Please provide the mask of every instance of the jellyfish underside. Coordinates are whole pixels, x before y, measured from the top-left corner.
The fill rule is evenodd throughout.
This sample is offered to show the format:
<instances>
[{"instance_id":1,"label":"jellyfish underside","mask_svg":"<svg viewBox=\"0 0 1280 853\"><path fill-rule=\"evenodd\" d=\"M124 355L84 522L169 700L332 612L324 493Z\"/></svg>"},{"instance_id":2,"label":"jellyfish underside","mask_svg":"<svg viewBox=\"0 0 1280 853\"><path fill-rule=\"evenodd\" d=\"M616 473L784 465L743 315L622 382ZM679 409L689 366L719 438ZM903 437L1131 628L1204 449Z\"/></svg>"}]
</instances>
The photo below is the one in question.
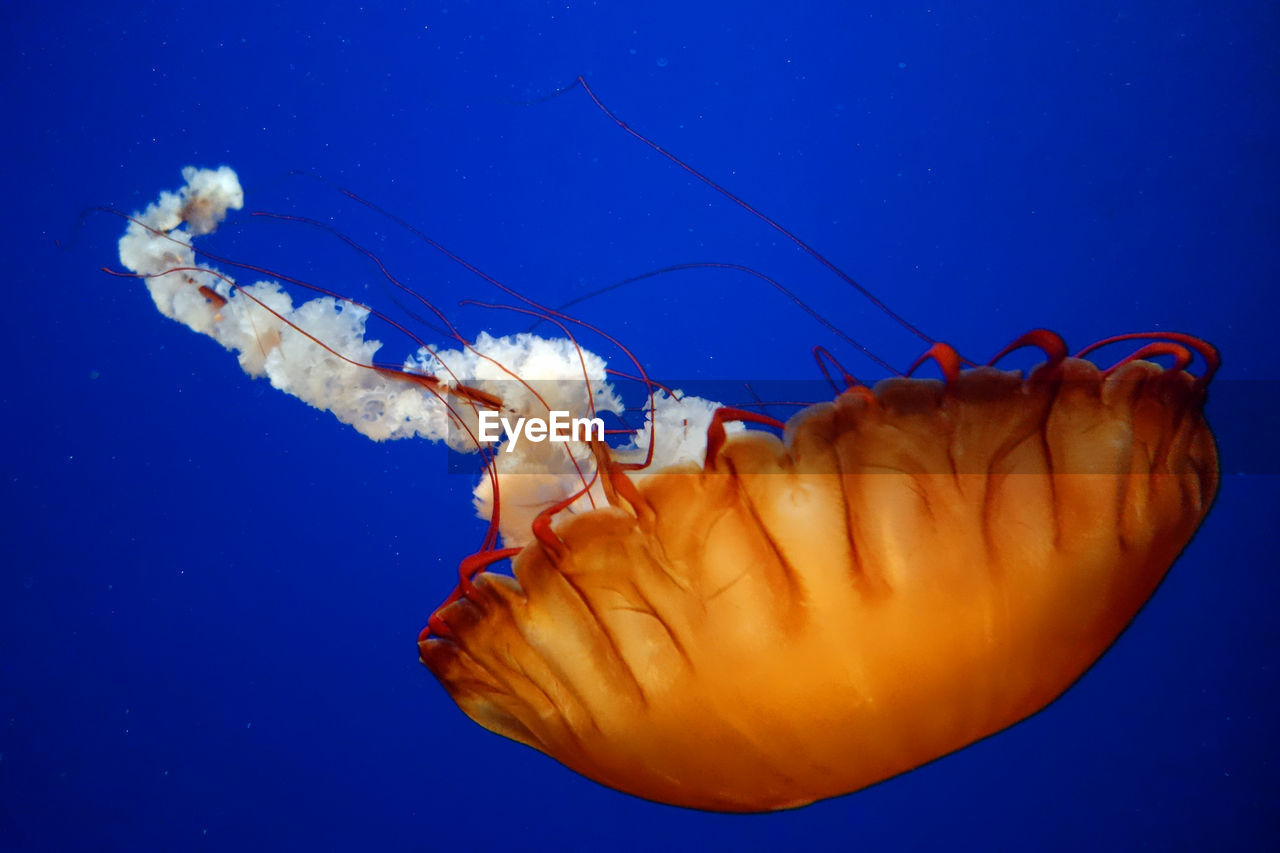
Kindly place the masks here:
<instances>
[{"instance_id":1,"label":"jellyfish underside","mask_svg":"<svg viewBox=\"0 0 1280 853\"><path fill-rule=\"evenodd\" d=\"M731 811L780 810L851 792L933 760L1024 719L1054 700L1100 656L1142 607L1206 513L1217 487L1217 452L1201 413L1202 391L1186 373L1135 360L1106 375L1088 361L1071 359L1027 376L986 368L965 371L949 383L903 378L848 392L793 417L783 441L757 430L732 437L706 469L686 463L641 479L636 498L565 519L554 528L561 547L530 543L513 561L514 578L488 571L474 578L474 591L437 612L449 635L422 639L420 654L466 714L492 731L537 748L590 778L642 797L695 808Z\"/></svg>"}]
</instances>

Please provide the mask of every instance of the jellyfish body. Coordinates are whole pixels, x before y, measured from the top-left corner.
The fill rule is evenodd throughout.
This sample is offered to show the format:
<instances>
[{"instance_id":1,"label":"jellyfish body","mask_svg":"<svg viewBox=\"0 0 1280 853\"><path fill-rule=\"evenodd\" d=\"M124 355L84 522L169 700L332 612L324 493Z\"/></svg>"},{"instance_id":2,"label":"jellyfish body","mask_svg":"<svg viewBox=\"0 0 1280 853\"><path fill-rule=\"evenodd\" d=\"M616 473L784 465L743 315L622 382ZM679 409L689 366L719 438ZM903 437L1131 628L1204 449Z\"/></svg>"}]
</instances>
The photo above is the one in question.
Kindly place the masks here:
<instances>
[{"instance_id":1,"label":"jellyfish body","mask_svg":"<svg viewBox=\"0 0 1280 853\"><path fill-rule=\"evenodd\" d=\"M1127 340L1160 338L1106 371L1067 352L1060 338L1039 330L1014 343L1044 348L1049 361L1028 375L985 367L961 371L955 351L933 346L946 381L899 378L848 390L793 417L782 440L759 430L726 436L713 402L651 392L647 423L627 446L590 445L553 453L526 442L522 453L490 452L475 504L490 525L484 550L463 562L463 581L419 638L419 655L466 713L486 728L539 749L590 778L645 798L727 812L781 809L852 791L921 765L1019 721L1053 701L1104 652L1147 600L1208 511L1219 482L1216 449L1201 410L1217 358L1211 347L1184 335L1134 334ZM122 264L145 282L159 311L236 352L242 368L379 440L420 436L472 451L481 408L543 415L562 408L620 411L601 359L569 339L456 337L456 351L423 346L398 368L373 361L380 345L364 335L371 309L294 279L292 284L326 294L297 306L276 280L242 285L197 258L221 260L190 245L244 201L237 175L225 168L183 171L187 184L131 218L119 245ZM469 569L511 554L514 577ZM1186 372L1195 350L1207 365L1199 379ZM1168 369L1141 359L1173 356Z\"/></svg>"},{"instance_id":2,"label":"jellyfish body","mask_svg":"<svg viewBox=\"0 0 1280 853\"><path fill-rule=\"evenodd\" d=\"M513 559L514 578L483 572L468 593L437 612L444 636L423 632L420 656L468 715L491 730L541 750L588 777L645 798L702 809L752 811L788 808L859 789L949 753L1029 716L1054 700L1106 650L1150 596L1209 508L1218 482L1215 444L1202 416L1203 384L1182 370L1133 360L1105 373L1081 358L1045 364L1027 377L986 367L956 373L945 381L897 379L848 391L791 419L783 442L758 430L733 436L705 466L678 465L648 476L610 506L568 518Z\"/></svg>"}]
</instances>

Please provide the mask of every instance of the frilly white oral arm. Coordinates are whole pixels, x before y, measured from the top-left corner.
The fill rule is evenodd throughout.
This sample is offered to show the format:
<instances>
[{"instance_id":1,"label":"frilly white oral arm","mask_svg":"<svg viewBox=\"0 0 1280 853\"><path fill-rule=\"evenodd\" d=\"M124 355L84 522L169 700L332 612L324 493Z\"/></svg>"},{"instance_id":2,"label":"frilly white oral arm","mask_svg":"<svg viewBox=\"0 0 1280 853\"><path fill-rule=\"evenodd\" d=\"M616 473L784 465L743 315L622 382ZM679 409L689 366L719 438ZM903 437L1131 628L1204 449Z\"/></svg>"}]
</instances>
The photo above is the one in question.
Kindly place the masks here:
<instances>
[{"instance_id":1,"label":"frilly white oral arm","mask_svg":"<svg viewBox=\"0 0 1280 853\"><path fill-rule=\"evenodd\" d=\"M184 168L184 187L165 193L132 220L118 244L122 264L143 278L159 312L216 341L236 354L242 368L251 376L264 376L277 388L331 414L373 440L419 437L445 442L459 452L477 451L472 436L478 435L477 411L391 373L370 369L382 342L365 338L369 309L327 296L295 304L290 294L275 280L238 286L231 277L198 260L192 239L213 232L230 211L243 208L243 192L235 171L225 166L215 169ZM443 386L464 385L502 399L504 411L545 418L550 409L575 415L623 411L622 402L607 379L604 359L567 339L549 339L527 334L497 337L481 332L468 348L454 341L448 350L421 348L404 361L404 371L435 378ZM584 444L519 441L512 453L498 452L492 457L502 501L501 535L509 546L529 541L530 524L537 513L581 489L595 472L596 460ZM628 444L611 452L618 461L642 461L652 433L656 447L651 471L681 460L703 461L707 425L718 403L660 393L646 422ZM475 489L476 512L488 520L493 512L493 481L485 475ZM604 502L603 486L598 482L567 511L583 511Z\"/></svg>"}]
</instances>

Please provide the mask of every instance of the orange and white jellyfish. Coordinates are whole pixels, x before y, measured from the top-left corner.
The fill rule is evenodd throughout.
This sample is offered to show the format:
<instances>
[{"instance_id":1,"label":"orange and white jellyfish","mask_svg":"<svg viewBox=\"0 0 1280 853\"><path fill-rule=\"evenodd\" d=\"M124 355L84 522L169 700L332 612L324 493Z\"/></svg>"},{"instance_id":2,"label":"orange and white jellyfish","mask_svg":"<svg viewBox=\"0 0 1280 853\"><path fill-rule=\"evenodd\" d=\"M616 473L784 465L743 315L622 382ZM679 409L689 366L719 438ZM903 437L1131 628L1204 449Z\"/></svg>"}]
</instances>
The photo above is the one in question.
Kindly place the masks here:
<instances>
[{"instance_id":1,"label":"orange and white jellyfish","mask_svg":"<svg viewBox=\"0 0 1280 853\"><path fill-rule=\"evenodd\" d=\"M479 416L486 410L536 417L560 410L591 414L621 410L603 359L582 348L557 316L566 338L457 336L448 350L424 346L400 366L376 365L377 342L363 337L368 308L326 295L297 306L275 281L241 286L197 259L190 238L212 229L243 197L233 171L186 170L187 185L133 218L119 246L123 264L145 279L159 310L237 352L244 370L335 415L375 440L418 435L487 454L475 504L491 524L482 549L463 561L459 585L419 637L420 656L466 714L486 728L546 753L592 779L647 799L710 810L755 811L788 808L859 789L949 753L1025 718L1054 700L1104 652L1144 604L1207 513L1218 485L1217 451L1201 410L1217 358L1211 346L1185 335L1128 335L1137 352L1104 370L1041 329L1010 345L1040 347L1047 360L1028 374L966 364L945 344L930 348L944 379L890 378L871 388L858 384L791 417L781 437L739 423L770 419L689 397L650 391L649 422L621 447L599 440L481 446ZM511 575L490 568L508 557ZM1147 359L1171 356L1168 368Z\"/></svg>"}]
</instances>

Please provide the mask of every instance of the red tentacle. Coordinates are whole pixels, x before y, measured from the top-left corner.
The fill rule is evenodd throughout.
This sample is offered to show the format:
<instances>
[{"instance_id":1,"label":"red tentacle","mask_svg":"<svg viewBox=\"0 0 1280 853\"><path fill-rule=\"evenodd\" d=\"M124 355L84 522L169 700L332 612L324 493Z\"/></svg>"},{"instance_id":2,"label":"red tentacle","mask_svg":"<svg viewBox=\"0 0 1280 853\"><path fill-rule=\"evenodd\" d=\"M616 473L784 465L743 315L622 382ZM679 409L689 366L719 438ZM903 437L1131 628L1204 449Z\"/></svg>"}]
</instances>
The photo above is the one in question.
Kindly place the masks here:
<instances>
[{"instance_id":1,"label":"red tentacle","mask_svg":"<svg viewBox=\"0 0 1280 853\"><path fill-rule=\"evenodd\" d=\"M1064 340L1055 332L1045 329L1034 329L1019 337L1003 349L988 362L988 366L993 366L999 361L1016 350L1027 347L1035 347L1040 349L1047 355L1049 368L1054 368L1060 365L1067 357L1068 349Z\"/></svg>"},{"instance_id":2,"label":"red tentacle","mask_svg":"<svg viewBox=\"0 0 1280 853\"><path fill-rule=\"evenodd\" d=\"M708 469L712 467L726 440L725 422L730 421L750 422L781 429L785 429L785 424L769 416L737 408L721 407L714 412L707 430L704 468Z\"/></svg>"},{"instance_id":3,"label":"red tentacle","mask_svg":"<svg viewBox=\"0 0 1280 853\"><path fill-rule=\"evenodd\" d=\"M919 357L907 371L905 375L909 377L925 362L931 359L937 362L947 384L955 382L959 376L962 359L956 350L948 344L939 342L932 345L924 354Z\"/></svg>"},{"instance_id":4,"label":"red tentacle","mask_svg":"<svg viewBox=\"0 0 1280 853\"><path fill-rule=\"evenodd\" d=\"M1216 347L1201 339L1185 333L1175 332L1134 332L1102 339L1088 346L1076 353L1075 358L1083 358L1092 352L1110 344L1138 340L1162 341L1179 345L1198 354L1205 363L1205 371L1196 379L1195 386L1198 390L1205 388L1221 366L1221 359ZM1185 370L1189 363L1178 365L1178 370ZM1174 354L1168 353L1153 352L1149 354Z\"/></svg>"}]
</instances>

